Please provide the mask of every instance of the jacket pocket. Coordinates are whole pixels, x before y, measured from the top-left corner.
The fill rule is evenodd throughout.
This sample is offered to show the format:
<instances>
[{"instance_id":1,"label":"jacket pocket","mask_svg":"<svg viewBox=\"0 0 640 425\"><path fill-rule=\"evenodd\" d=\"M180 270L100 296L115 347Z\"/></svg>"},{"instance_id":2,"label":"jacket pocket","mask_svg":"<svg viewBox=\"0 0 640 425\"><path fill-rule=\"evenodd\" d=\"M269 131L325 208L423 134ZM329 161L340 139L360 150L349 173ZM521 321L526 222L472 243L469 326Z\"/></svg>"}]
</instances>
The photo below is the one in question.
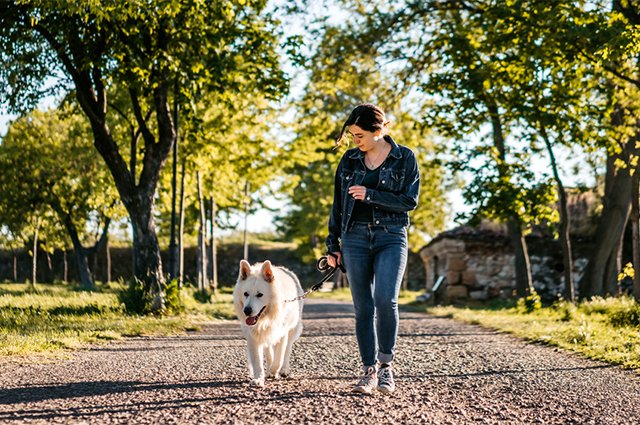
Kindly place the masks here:
<instances>
[{"instance_id":1,"label":"jacket pocket","mask_svg":"<svg viewBox=\"0 0 640 425\"><path fill-rule=\"evenodd\" d=\"M379 189L392 192L398 192L402 189L404 182L404 170L398 170L388 169L390 170L385 170L381 173L379 185Z\"/></svg>"}]
</instances>

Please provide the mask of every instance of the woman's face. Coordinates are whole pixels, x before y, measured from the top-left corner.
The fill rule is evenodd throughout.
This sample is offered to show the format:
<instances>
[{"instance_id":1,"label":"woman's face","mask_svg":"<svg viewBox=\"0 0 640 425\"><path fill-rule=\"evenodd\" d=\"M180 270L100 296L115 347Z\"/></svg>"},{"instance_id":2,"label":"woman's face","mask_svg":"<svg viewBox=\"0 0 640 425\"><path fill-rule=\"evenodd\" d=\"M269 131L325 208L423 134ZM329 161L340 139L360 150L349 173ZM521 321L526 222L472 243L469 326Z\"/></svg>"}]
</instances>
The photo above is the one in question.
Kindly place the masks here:
<instances>
[{"instance_id":1,"label":"woman's face","mask_svg":"<svg viewBox=\"0 0 640 425\"><path fill-rule=\"evenodd\" d=\"M378 141L377 139L381 133L380 129L374 132L367 131L354 124L348 127L348 133L356 145L361 151L366 152L374 148L374 147Z\"/></svg>"}]
</instances>

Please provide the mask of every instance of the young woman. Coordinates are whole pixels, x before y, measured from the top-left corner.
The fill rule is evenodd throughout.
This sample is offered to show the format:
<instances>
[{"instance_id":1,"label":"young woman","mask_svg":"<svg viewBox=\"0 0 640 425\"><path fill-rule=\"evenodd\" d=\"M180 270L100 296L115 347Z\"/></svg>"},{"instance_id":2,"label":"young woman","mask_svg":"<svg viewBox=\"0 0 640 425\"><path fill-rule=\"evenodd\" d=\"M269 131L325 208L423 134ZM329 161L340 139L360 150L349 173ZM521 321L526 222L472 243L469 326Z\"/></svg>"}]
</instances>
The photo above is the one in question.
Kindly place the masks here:
<instances>
[{"instance_id":1,"label":"young woman","mask_svg":"<svg viewBox=\"0 0 640 425\"><path fill-rule=\"evenodd\" d=\"M384 393L391 393L395 388L392 369L398 329L398 317L397 303L399 290L407 260L407 227L409 223L408 212L416 208L418 199L420 180L416 158L411 150L398 144L385 132L388 122L382 109L372 104L363 104L356 107L345 122L337 142L340 145L346 130L351 136L356 146L345 153L338 166L335 177L334 200L329 222L329 233L326 243L331 267L341 262L345 266L355 309L356 333L364 374L352 391L370 394L375 388Z\"/></svg>"}]
</instances>

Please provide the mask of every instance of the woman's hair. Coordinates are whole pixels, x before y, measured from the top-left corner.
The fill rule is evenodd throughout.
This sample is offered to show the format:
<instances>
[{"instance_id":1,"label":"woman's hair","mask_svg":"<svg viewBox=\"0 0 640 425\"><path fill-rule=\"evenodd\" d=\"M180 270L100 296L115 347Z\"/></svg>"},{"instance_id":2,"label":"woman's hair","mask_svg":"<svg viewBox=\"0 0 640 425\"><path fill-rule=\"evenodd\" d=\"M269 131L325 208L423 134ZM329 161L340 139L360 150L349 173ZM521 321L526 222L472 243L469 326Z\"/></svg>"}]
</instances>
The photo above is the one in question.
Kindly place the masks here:
<instances>
[{"instance_id":1,"label":"woman's hair","mask_svg":"<svg viewBox=\"0 0 640 425\"><path fill-rule=\"evenodd\" d=\"M341 145L347 126L356 125L366 131L374 132L378 130L382 130L387 126L389 122L386 118L384 111L379 107L370 103L365 103L355 107L345 122L337 139L336 140L336 145Z\"/></svg>"}]
</instances>

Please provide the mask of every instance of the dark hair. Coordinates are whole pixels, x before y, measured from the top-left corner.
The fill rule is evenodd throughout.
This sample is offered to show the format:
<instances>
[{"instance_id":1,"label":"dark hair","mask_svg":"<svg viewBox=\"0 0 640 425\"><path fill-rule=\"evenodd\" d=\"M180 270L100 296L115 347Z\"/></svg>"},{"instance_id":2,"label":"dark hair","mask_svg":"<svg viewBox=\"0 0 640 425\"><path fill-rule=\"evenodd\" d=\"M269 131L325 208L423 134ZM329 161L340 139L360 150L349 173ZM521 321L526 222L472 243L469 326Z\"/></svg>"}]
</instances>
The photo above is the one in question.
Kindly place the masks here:
<instances>
[{"instance_id":1,"label":"dark hair","mask_svg":"<svg viewBox=\"0 0 640 425\"><path fill-rule=\"evenodd\" d=\"M370 103L365 103L355 107L345 122L337 139L336 140L336 145L340 145L347 127L353 125L357 125L361 128L366 131L374 132L378 130L382 130L390 122L386 120L385 112L379 107Z\"/></svg>"}]
</instances>

